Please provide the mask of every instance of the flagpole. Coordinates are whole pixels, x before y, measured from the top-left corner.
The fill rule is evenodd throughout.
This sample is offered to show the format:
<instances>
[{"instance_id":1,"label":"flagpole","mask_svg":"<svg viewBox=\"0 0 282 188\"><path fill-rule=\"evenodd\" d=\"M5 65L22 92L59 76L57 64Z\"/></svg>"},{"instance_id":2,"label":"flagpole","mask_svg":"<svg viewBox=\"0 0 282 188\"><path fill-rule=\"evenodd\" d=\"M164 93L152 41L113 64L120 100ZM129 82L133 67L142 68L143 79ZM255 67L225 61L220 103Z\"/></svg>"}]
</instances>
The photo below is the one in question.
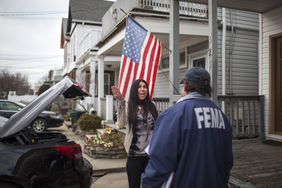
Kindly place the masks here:
<instances>
[{"instance_id":1,"label":"flagpole","mask_svg":"<svg viewBox=\"0 0 282 188\"><path fill-rule=\"evenodd\" d=\"M165 45L161 43L163 47L167 49L169 52L170 53L172 53L172 50L171 50Z\"/></svg>"}]
</instances>

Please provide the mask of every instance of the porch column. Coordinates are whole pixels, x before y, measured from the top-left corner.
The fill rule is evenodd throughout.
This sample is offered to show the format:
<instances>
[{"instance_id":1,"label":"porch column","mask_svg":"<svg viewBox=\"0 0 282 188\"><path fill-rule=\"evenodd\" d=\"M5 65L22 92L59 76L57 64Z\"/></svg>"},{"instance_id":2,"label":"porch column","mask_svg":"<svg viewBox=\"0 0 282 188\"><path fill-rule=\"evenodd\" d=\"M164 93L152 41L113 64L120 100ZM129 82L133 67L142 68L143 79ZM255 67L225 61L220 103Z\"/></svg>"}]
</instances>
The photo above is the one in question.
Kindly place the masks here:
<instances>
[{"instance_id":1,"label":"porch column","mask_svg":"<svg viewBox=\"0 0 282 188\"><path fill-rule=\"evenodd\" d=\"M169 78L172 84L169 85L170 90L169 97L169 105L172 106L174 101L174 95L179 94L179 43L179 1L171 0L170 3L170 11L169 22L170 26L169 41L169 48L172 52L169 55Z\"/></svg>"},{"instance_id":2,"label":"porch column","mask_svg":"<svg viewBox=\"0 0 282 188\"><path fill-rule=\"evenodd\" d=\"M104 98L104 56L99 56L98 59L98 110L97 112L98 116L102 117L102 101Z\"/></svg>"},{"instance_id":3,"label":"porch column","mask_svg":"<svg viewBox=\"0 0 282 188\"><path fill-rule=\"evenodd\" d=\"M90 87L89 91L90 89L91 99L91 108L93 108L97 113L97 109L95 109L95 103L94 105L95 101L95 79L96 65L96 61L95 59L91 59L90 66Z\"/></svg>"},{"instance_id":4,"label":"porch column","mask_svg":"<svg viewBox=\"0 0 282 188\"><path fill-rule=\"evenodd\" d=\"M113 96L111 95L106 95L106 121L107 123L111 123L115 122L113 120Z\"/></svg>"},{"instance_id":5,"label":"porch column","mask_svg":"<svg viewBox=\"0 0 282 188\"><path fill-rule=\"evenodd\" d=\"M217 103L217 58L217 0L208 0L208 4L209 24L209 71L211 75L211 84L213 89L212 96L212 100Z\"/></svg>"}]
</instances>

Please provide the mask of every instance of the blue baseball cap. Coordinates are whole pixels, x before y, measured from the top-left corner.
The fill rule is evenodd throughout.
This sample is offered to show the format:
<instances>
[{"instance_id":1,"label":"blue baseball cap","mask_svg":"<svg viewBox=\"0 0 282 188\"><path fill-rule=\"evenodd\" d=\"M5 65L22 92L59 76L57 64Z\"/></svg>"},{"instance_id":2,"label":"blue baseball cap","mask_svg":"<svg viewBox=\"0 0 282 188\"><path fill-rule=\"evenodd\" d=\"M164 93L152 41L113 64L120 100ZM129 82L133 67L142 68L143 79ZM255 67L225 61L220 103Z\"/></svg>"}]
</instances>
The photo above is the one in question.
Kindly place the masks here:
<instances>
[{"instance_id":1,"label":"blue baseball cap","mask_svg":"<svg viewBox=\"0 0 282 188\"><path fill-rule=\"evenodd\" d=\"M185 77L181 80L180 84L183 84L185 79L186 80L187 80L191 82L191 83L198 84L209 84L210 82L210 75L204 68L198 67L194 67L190 69L185 73Z\"/></svg>"}]
</instances>

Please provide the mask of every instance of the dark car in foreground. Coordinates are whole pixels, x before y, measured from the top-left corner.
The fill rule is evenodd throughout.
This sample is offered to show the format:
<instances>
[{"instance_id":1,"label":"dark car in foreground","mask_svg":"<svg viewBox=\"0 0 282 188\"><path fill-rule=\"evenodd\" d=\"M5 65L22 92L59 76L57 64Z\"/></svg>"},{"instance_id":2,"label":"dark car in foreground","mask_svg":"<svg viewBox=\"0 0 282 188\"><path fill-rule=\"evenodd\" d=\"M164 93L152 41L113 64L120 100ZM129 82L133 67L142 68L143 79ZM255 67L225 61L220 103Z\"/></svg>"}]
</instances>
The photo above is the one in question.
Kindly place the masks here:
<instances>
[{"instance_id":1,"label":"dark car in foreground","mask_svg":"<svg viewBox=\"0 0 282 188\"><path fill-rule=\"evenodd\" d=\"M82 155L81 147L73 141L67 139L65 135L57 132L50 132L36 133L29 128L29 124L49 105L59 96L62 94L67 98L81 98L87 95L80 87L66 76L64 79L46 91L25 107L10 118L11 119L0 118L0 188L9 188L89 188L92 180L92 166Z\"/></svg>"},{"instance_id":2,"label":"dark car in foreground","mask_svg":"<svg viewBox=\"0 0 282 188\"><path fill-rule=\"evenodd\" d=\"M39 114L31 123L30 125L32 129L36 132L42 132L46 130L47 128L52 127L59 127L63 125L64 120L61 114L50 111L47 111L45 110ZM3 117L9 118L16 113L25 107L25 105L23 104L7 100L1 99L0 100L0 116L4 116Z\"/></svg>"}]
</instances>

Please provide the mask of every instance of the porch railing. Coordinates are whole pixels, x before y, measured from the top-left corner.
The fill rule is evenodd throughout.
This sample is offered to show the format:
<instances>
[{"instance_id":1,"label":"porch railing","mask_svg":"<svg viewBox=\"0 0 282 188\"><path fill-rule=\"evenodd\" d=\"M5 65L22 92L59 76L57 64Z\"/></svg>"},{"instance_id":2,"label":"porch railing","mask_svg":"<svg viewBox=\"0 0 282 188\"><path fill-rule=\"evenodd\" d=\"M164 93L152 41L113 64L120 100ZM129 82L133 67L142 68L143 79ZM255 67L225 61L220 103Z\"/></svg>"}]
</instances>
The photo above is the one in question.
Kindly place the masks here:
<instances>
[{"instance_id":1,"label":"porch railing","mask_svg":"<svg viewBox=\"0 0 282 188\"><path fill-rule=\"evenodd\" d=\"M191 3L180 1L179 4L179 13L180 15L197 17L204 18L208 18L208 9L206 5L200 4ZM140 0L140 8L149 9L157 11L165 12L169 12L170 8L170 0Z\"/></svg>"},{"instance_id":2,"label":"porch railing","mask_svg":"<svg viewBox=\"0 0 282 188\"><path fill-rule=\"evenodd\" d=\"M218 101L220 108L224 111L228 118L232 126L233 134L233 138L252 138L257 137L264 138L263 121L264 123L263 106L264 100L263 96L218 96ZM169 98L152 98L155 104L158 111L161 112L165 111L169 106Z\"/></svg>"},{"instance_id":3,"label":"porch railing","mask_svg":"<svg viewBox=\"0 0 282 188\"><path fill-rule=\"evenodd\" d=\"M263 106L264 100L263 96L218 96L219 105L228 117L233 129L233 137L238 138L249 138L258 137L263 138L264 133L263 128L264 117L263 112Z\"/></svg>"},{"instance_id":4,"label":"porch railing","mask_svg":"<svg viewBox=\"0 0 282 188\"><path fill-rule=\"evenodd\" d=\"M156 14L167 13L169 12L170 4L170 0L116 0L116 1L109 9L105 14L102 19L103 26L102 29L102 38L104 37L111 32L114 28L125 16L125 15L120 9L122 8L126 13L130 12L134 10L141 9L155 11L157 11ZM203 19L207 19L208 17L208 10L207 5L184 2L180 1L179 4L179 14L183 16L188 16Z\"/></svg>"},{"instance_id":5,"label":"porch railing","mask_svg":"<svg viewBox=\"0 0 282 188\"><path fill-rule=\"evenodd\" d=\"M169 106L169 98L153 98L153 101L156 107L158 112L160 113L166 110Z\"/></svg>"}]
</instances>

